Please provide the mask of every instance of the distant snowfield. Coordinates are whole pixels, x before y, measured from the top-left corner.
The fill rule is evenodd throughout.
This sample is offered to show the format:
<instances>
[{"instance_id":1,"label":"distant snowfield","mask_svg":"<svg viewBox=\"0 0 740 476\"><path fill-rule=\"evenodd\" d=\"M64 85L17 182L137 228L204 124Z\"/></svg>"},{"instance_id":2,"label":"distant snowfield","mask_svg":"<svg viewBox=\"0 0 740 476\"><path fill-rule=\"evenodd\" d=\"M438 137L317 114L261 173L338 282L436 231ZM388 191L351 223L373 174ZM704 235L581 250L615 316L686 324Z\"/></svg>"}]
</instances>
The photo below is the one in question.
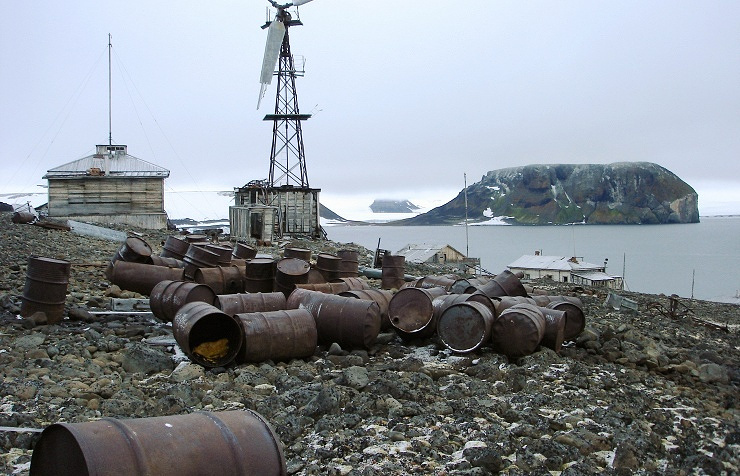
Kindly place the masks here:
<instances>
[{"instance_id":1,"label":"distant snowfield","mask_svg":"<svg viewBox=\"0 0 740 476\"><path fill-rule=\"evenodd\" d=\"M375 194L359 193L355 195L343 195L322 191L320 195L320 203L347 220L380 223L408 218L427 212L450 201L458 194L459 190L437 191L410 191L406 196L380 193ZM228 219L229 206L234 205L233 190L221 190L198 191L186 190L165 190L165 210L171 219L192 219L196 221ZM699 194L700 216L740 215L740 190L728 188L716 183L701 183L695 188ZM28 203L34 208L47 203L48 199L45 188L14 193L0 192L0 202L8 203L19 209ZM375 199L408 200L420 208L413 213L373 213L370 206ZM483 218L487 219L477 225L504 225L502 217L487 216L481 217L469 216L471 220ZM321 219L322 226L328 226L341 224L333 221Z\"/></svg>"}]
</instances>

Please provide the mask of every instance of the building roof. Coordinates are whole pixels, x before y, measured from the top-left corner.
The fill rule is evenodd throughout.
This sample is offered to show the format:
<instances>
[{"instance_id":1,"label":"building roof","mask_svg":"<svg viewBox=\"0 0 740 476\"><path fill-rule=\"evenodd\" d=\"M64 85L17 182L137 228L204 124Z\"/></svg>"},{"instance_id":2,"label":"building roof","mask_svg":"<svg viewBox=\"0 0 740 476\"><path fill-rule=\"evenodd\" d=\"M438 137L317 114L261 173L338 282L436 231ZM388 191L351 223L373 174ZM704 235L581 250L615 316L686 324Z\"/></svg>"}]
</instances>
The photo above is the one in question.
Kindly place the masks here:
<instances>
[{"instance_id":1,"label":"building roof","mask_svg":"<svg viewBox=\"0 0 740 476\"><path fill-rule=\"evenodd\" d=\"M599 271L603 270L605 266L579 261L574 258L570 258L558 256L532 255L524 255L519 258L507 266L508 268L549 270L560 271L584 271L588 270Z\"/></svg>"},{"instance_id":2,"label":"building roof","mask_svg":"<svg viewBox=\"0 0 740 476\"><path fill-rule=\"evenodd\" d=\"M43 179L58 178L73 178L91 175L98 175L110 177L123 177L134 178L157 177L166 178L171 174L169 170L128 154L126 146L104 146L98 145L95 154L84 157L51 169L44 175ZM116 148L110 155L105 153L107 148ZM107 169L107 174L99 174Z\"/></svg>"},{"instance_id":3,"label":"building roof","mask_svg":"<svg viewBox=\"0 0 740 476\"><path fill-rule=\"evenodd\" d=\"M447 244L434 244L423 243L419 244L409 244L397 252L396 255L402 255L406 257L406 261L416 263L424 263L444 248L449 248L459 253L464 256L465 255Z\"/></svg>"},{"instance_id":4,"label":"building roof","mask_svg":"<svg viewBox=\"0 0 740 476\"><path fill-rule=\"evenodd\" d=\"M575 271L570 274L593 281L611 281L621 277L619 276L613 276L601 271Z\"/></svg>"}]
</instances>

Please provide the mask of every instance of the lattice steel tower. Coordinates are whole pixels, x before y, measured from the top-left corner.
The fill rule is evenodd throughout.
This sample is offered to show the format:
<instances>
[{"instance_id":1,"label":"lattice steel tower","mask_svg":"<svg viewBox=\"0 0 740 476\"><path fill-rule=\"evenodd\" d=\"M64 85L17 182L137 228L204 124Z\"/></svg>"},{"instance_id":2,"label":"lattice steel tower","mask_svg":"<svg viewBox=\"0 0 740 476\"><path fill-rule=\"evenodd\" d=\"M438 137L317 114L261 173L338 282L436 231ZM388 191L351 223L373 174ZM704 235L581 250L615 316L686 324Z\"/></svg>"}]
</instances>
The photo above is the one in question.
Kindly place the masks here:
<instances>
[{"instance_id":1,"label":"lattice steel tower","mask_svg":"<svg viewBox=\"0 0 740 476\"><path fill-rule=\"evenodd\" d=\"M293 19L287 8L300 5L311 0L299 0L281 6L272 0L267 0L278 10L274 21L268 21L261 27L268 30L268 36L263 63L261 78L260 102L273 76L277 76L277 88L274 113L264 116L264 121L273 121L273 131L268 182L267 187L296 186L302 188L310 188L306 166L301 122L310 118L311 114L301 114L299 109L296 86L296 77L304 76L303 65L296 69L296 63L290 49L289 27L302 25L301 19ZM275 62L278 62L278 70L275 74Z\"/></svg>"}]
</instances>

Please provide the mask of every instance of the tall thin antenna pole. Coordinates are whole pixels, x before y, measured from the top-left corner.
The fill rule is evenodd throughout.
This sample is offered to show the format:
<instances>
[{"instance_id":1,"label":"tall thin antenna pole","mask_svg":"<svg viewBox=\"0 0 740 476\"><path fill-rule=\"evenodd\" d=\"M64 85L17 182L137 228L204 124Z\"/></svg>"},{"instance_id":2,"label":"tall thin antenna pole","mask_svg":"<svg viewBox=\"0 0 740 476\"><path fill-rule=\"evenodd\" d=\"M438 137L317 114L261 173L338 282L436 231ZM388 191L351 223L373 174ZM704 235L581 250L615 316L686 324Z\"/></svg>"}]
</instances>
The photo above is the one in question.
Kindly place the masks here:
<instances>
[{"instance_id":1,"label":"tall thin antenna pole","mask_svg":"<svg viewBox=\"0 0 740 476\"><path fill-rule=\"evenodd\" d=\"M111 65L111 50L112 46L111 41L111 35L109 32L109 42L108 46L109 60L109 145L112 145L112 95L111 90L112 92Z\"/></svg>"},{"instance_id":2,"label":"tall thin antenna pole","mask_svg":"<svg viewBox=\"0 0 740 476\"><path fill-rule=\"evenodd\" d=\"M691 296L692 301L694 298L694 294L695 276L695 269L693 269L692 272L692 277Z\"/></svg>"},{"instance_id":3,"label":"tall thin antenna pole","mask_svg":"<svg viewBox=\"0 0 740 476\"><path fill-rule=\"evenodd\" d=\"M464 181L465 213L465 221L466 243L466 257L470 256L469 255L469 247L468 224L468 212L467 189L467 184L466 175L464 172Z\"/></svg>"}]
</instances>

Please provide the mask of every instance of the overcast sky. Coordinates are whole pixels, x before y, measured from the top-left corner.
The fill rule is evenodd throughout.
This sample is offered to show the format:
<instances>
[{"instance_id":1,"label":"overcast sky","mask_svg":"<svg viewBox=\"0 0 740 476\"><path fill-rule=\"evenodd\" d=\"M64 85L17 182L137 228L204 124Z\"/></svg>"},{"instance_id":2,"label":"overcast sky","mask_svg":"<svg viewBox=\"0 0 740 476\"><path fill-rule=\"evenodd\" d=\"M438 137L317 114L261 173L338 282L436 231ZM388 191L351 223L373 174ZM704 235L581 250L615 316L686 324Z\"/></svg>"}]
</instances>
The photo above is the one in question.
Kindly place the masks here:
<instances>
[{"instance_id":1,"label":"overcast sky","mask_svg":"<svg viewBox=\"0 0 740 476\"><path fill-rule=\"evenodd\" d=\"M310 186L322 189L322 199L353 194L413 198L410 188L451 198L462 188L464 172L470 185L490 170L536 163L607 163L619 161L652 161L670 169L703 194L740 191L740 1L489 1L481 2L316 0L299 8L304 26L290 29L292 53L306 57L306 76L297 80L300 109L315 116L302 125ZM228 190L268 176L272 126L261 119L273 107L275 81L259 112L256 108L265 31L267 0L151 1L76 0L71 2L0 0L0 191L35 188L46 170L90 154L108 139L108 32L113 42L113 141L128 145L130 154L172 170L166 185L169 190Z\"/></svg>"}]
</instances>

